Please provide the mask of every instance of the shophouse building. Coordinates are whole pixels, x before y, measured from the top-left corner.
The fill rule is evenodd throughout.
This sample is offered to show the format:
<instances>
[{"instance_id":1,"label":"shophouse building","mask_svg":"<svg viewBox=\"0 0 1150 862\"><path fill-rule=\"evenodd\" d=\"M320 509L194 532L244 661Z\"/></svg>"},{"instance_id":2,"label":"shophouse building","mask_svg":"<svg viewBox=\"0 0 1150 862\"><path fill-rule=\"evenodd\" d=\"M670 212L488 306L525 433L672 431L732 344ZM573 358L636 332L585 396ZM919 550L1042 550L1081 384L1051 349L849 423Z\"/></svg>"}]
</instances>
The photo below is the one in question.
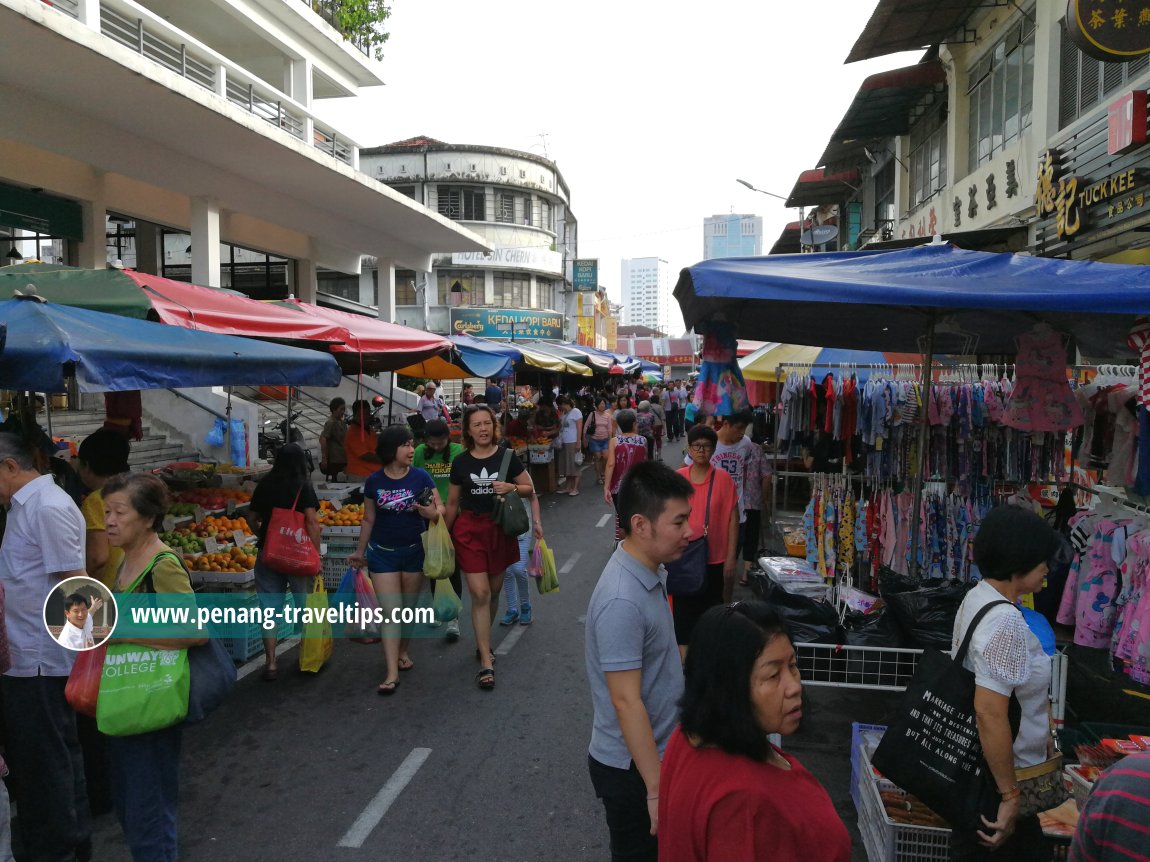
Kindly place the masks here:
<instances>
[{"instance_id":1,"label":"shophouse building","mask_svg":"<svg viewBox=\"0 0 1150 862\"><path fill-rule=\"evenodd\" d=\"M319 268L358 275L365 254L380 263L379 316L394 319L393 275L396 269L430 271L433 252L485 253L488 245L458 220L425 207L361 171L359 144L316 116L317 100L355 95L384 81L362 35L338 30L338 4L305 0L222 0L210 3L153 0L0 0L0 91L4 92L0 151L0 262L38 257L85 267L102 267L116 260L142 271L236 289L262 299L291 294L313 301Z\"/></svg>"},{"instance_id":2,"label":"shophouse building","mask_svg":"<svg viewBox=\"0 0 1150 862\"><path fill-rule=\"evenodd\" d=\"M438 251L425 269L409 268L396 273L397 320L419 328L443 334L461 332L489 338L578 339L582 318L594 317L594 308L584 308L583 295L570 291L570 272L577 250L577 222L571 210L569 189L555 162L531 153L495 147L446 143L422 136L360 151L361 167L364 173L441 217L483 238L491 251ZM339 279L323 289L363 303L372 303L374 272L369 260L359 281Z\"/></svg>"}]
</instances>

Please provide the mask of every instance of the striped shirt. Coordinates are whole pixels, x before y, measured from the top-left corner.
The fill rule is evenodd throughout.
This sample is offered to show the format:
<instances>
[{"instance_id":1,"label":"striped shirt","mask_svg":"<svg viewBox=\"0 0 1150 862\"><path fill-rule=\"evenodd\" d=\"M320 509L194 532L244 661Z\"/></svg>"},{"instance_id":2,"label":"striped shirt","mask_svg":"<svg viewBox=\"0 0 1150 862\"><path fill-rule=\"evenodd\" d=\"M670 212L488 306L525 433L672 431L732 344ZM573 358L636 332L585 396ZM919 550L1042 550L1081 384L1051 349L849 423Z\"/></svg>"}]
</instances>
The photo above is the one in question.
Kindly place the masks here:
<instances>
[{"instance_id":1,"label":"striped shirt","mask_svg":"<svg viewBox=\"0 0 1150 862\"><path fill-rule=\"evenodd\" d=\"M1093 788L1082 810L1069 856L1069 862L1109 862L1116 859L1125 862L1150 862L1150 752L1127 756L1103 773Z\"/></svg>"},{"instance_id":2,"label":"striped shirt","mask_svg":"<svg viewBox=\"0 0 1150 862\"><path fill-rule=\"evenodd\" d=\"M1150 406L1150 316L1141 316L1135 319L1135 323L1128 336L1128 346L1139 353L1139 384L1137 398L1137 404Z\"/></svg>"}]
</instances>

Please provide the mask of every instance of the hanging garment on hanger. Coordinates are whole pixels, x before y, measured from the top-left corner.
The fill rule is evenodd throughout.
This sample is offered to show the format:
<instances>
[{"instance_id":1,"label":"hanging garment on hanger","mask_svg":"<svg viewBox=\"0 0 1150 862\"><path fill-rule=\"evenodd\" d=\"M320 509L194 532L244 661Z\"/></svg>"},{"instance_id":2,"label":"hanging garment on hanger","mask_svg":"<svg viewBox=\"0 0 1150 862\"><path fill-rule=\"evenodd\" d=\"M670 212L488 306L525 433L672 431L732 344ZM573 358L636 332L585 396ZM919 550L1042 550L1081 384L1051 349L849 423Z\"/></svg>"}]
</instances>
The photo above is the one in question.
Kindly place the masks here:
<instances>
[{"instance_id":1,"label":"hanging garment on hanger","mask_svg":"<svg viewBox=\"0 0 1150 862\"><path fill-rule=\"evenodd\" d=\"M1017 337L1019 349L1016 360L1016 385L1008 401L1003 421L1008 426L1025 431L1064 431L1082 424L1083 418L1081 410L1070 388L1066 375L1066 349L1061 335L1047 327L1037 327Z\"/></svg>"}]
</instances>

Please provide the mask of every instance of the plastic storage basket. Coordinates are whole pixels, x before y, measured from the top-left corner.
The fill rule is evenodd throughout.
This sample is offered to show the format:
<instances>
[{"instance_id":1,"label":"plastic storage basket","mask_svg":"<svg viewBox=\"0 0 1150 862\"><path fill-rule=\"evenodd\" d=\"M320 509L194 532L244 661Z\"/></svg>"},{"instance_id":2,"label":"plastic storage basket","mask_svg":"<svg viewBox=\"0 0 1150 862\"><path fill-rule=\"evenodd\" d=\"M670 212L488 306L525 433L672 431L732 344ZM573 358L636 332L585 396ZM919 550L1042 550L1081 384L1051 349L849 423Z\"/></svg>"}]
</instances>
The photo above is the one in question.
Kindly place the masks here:
<instances>
[{"instance_id":1,"label":"plastic storage basket","mask_svg":"<svg viewBox=\"0 0 1150 862\"><path fill-rule=\"evenodd\" d=\"M945 862L949 861L951 829L947 828L920 826L897 823L888 817L879 793L888 790L905 796L904 792L887 779L874 777L869 758L864 750L859 756L858 794L859 798L859 828L870 862Z\"/></svg>"},{"instance_id":2,"label":"plastic storage basket","mask_svg":"<svg viewBox=\"0 0 1150 862\"><path fill-rule=\"evenodd\" d=\"M325 589L329 592L334 592L338 587L348 567L348 560L355 551L357 543L332 540L327 542L327 553L322 560L322 576Z\"/></svg>"}]
</instances>

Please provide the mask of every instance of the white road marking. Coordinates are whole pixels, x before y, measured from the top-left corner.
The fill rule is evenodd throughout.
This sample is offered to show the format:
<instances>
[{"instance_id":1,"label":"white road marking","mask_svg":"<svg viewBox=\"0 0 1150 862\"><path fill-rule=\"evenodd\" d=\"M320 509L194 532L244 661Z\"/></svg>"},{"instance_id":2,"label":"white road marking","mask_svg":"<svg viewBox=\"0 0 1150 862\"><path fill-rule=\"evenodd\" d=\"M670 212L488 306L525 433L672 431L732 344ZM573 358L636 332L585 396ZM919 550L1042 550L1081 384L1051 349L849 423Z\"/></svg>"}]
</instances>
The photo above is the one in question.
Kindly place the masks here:
<instances>
[{"instance_id":1,"label":"white road marking","mask_svg":"<svg viewBox=\"0 0 1150 862\"><path fill-rule=\"evenodd\" d=\"M523 635L528 627L516 625L503 639L498 647L495 651L495 655L502 656L507 655L515 644Z\"/></svg>"},{"instance_id":2,"label":"white road marking","mask_svg":"<svg viewBox=\"0 0 1150 862\"><path fill-rule=\"evenodd\" d=\"M567 574L571 572L582 555L581 551L573 554L571 558L559 570L559 574Z\"/></svg>"},{"instance_id":3,"label":"white road marking","mask_svg":"<svg viewBox=\"0 0 1150 862\"><path fill-rule=\"evenodd\" d=\"M338 847L360 848L400 794L407 786L430 755L432 750L428 748L415 748L409 754L376 795L369 803L338 843Z\"/></svg>"},{"instance_id":4,"label":"white road marking","mask_svg":"<svg viewBox=\"0 0 1150 862\"><path fill-rule=\"evenodd\" d=\"M597 528L601 528L605 526L605 525L613 519L613 515L609 513L604 515L603 515L596 525Z\"/></svg>"},{"instance_id":5,"label":"white road marking","mask_svg":"<svg viewBox=\"0 0 1150 862\"><path fill-rule=\"evenodd\" d=\"M237 669L237 681L242 679L258 670L262 670L264 666L264 661L262 653ZM275 653L277 657L281 656L286 651L299 645L300 637L292 637L278 644Z\"/></svg>"}]
</instances>

